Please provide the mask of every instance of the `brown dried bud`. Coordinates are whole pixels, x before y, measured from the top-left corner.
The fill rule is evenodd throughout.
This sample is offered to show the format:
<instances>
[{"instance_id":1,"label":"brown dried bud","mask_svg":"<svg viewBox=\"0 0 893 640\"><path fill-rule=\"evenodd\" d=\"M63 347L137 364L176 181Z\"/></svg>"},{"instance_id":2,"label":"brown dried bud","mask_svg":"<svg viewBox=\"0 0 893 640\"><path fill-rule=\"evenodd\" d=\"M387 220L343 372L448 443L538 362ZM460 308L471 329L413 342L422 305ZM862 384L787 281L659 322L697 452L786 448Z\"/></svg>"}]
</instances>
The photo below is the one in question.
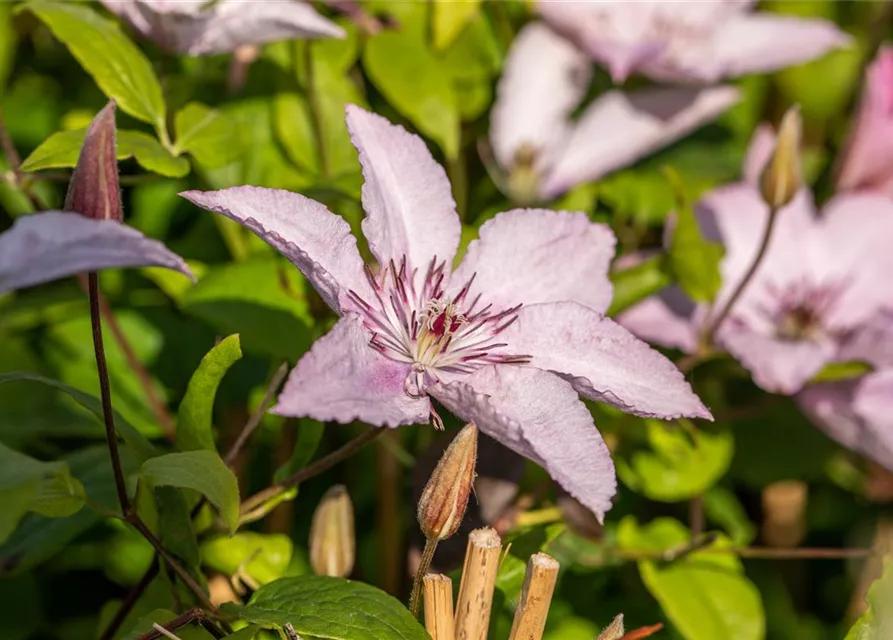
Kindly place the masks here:
<instances>
[{"instance_id":1,"label":"brown dried bud","mask_svg":"<svg viewBox=\"0 0 893 640\"><path fill-rule=\"evenodd\" d=\"M802 135L802 120L798 106L789 108L783 118L777 135L775 149L761 177L760 188L763 199L770 207L777 209L786 205L792 200L803 183L800 147Z\"/></svg>"},{"instance_id":2,"label":"brown dried bud","mask_svg":"<svg viewBox=\"0 0 893 640\"><path fill-rule=\"evenodd\" d=\"M607 627L600 633L596 640L618 640L623 637L625 633L624 624L624 618L622 613L617 615Z\"/></svg>"},{"instance_id":3,"label":"brown dried bud","mask_svg":"<svg viewBox=\"0 0 893 640\"><path fill-rule=\"evenodd\" d=\"M64 205L64 210L79 213L89 218L122 220L122 210L119 186L116 153L115 102L111 100L95 117L89 126L69 186Z\"/></svg>"},{"instance_id":4,"label":"brown dried bud","mask_svg":"<svg viewBox=\"0 0 893 640\"><path fill-rule=\"evenodd\" d=\"M352 572L355 560L355 532L353 507L348 493L344 485L335 485L325 493L312 518L310 537L310 561L313 571L318 575L345 577Z\"/></svg>"},{"instance_id":5,"label":"brown dried bud","mask_svg":"<svg viewBox=\"0 0 893 640\"><path fill-rule=\"evenodd\" d=\"M459 433L445 451L424 489L418 505L418 520L424 535L430 541L438 541L451 537L458 529L464 516L474 480L477 450L477 427L472 423L468 423Z\"/></svg>"}]
</instances>

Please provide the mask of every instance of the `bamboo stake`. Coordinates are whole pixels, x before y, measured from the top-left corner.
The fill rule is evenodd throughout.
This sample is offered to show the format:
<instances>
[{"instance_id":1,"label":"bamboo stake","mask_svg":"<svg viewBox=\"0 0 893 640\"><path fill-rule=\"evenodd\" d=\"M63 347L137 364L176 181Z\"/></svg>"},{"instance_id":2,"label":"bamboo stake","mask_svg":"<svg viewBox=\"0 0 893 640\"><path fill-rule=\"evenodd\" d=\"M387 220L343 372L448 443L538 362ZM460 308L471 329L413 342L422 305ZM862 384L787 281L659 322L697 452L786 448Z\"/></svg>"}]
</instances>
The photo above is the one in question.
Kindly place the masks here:
<instances>
[{"instance_id":1,"label":"bamboo stake","mask_svg":"<svg viewBox=\"0 0 893 640\"><path fill-rule=\"evenodd\" d=\"M452 582L449 577L441 574L429 574L424 577L424 608L425 628L434 640L455 640L455 634L452 592Z\"/></svg>"},{"instance_id":2,"label":"bamboo stake","mask_svg":"<svg viewBox=\"0 0 893 640\"><path fill-rule=\"evenodd\" d=\"M460 586L455 617L456 640L486 640L487 636L494 589L501 551L501 539L494 529L487 527L472 531L469 535L466 554Z\"/></svg>"},{"instance_id":3,"label":"bamboo stake","mask_svg":"<svg viewBox=\"0 0 893 640\"><path fill-rule=\"evenodd\" d=\"M537 553L529 558L524 582L513 622L509 640L541 640L545 628L551 600L557 580L559 564L555 559L544 553Z\"/></svg>"}]
</instances>

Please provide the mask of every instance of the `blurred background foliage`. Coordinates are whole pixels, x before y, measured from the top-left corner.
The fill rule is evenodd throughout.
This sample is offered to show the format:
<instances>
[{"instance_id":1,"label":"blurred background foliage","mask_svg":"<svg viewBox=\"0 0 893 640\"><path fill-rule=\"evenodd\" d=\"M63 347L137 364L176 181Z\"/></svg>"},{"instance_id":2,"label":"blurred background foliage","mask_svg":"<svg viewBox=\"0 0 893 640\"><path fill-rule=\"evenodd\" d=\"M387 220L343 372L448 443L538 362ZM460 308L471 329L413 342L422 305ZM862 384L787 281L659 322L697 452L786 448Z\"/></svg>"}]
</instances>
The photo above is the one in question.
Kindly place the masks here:
<instances>
[{"instance_id":1,"label":"blurred background foliage","mask_svg":"<svg viewBox=\"0 0 893 640\"><path fill-rule=\"evenodd\" d=\"M81 5L104 19L87 28L40 4L0 3L0 113L31 177L28 195L8 181L0 181L0 228L37 208L60 208L86 124L105 102L102 60L144 56L160 90L152 100L119 101L119 152L126 222L186 257L200 281L192 287L180 275L155 269L103 272L100 281L123 342L105 327L116 410L146 438L164 441L164 423L121 346L125 342L150 373L148 384L167 415L175 412L200 361L222 336L239 333L243 353L221 380L213 410L218 447L225 451L261 399L267 382L282 362L294 363L334 319L291 264L243 228L199 210L177 196L178 191L248 184L291 189L323 202L359 229L361 170L344 125L344 104L361 104L423 135L450 177L463 222L463 248L483 221L511 205L490 180L478 153L507 48L530 14L525 2L373 2L366 10L387 15L398 26L370 36L344 17L334 18L349 34L344 40L282 42L265 46L241 68L229 55L195 58L168 55L146 42L109 34L112 19L96 4ZM789 398L767 395L733 362L724 358L699 367L692 382L718 420L697 429L635 418L592 404L596 422L615 451L621 488L603 529L577 517L541 471L529 465L519 482L530 503L507 537L514 543L500 571L493 638L506 637L528 554L544 549L563 564L546 638L590 640L621 610L631 628L663 620L662 637L704 640L759 638L822 640L845 636L867 587L863 560L766 560L717 555L671 564L630 560L628 552L664 549L687 541L690 501L698 497L707 529L720 532L721 544L777 543L780 534L812 547L869 547L893 499L893 477L842 449L806 422ZM0 373L25 370L62 382L72 394L36 381L0 379L0 464L17 451L49 463L34 471L39 482L79 482L92 507L67 515L28 513L0 547L0 638L93 638L152 562L152 548L137 534L100 512L116 506L101 425L72 393L98 394L86 296L71 278L0 298ZM584 211L615 229L622 254L659 245L663 222L678 197L662 168L673 168L689 201L712 187L738 179L745 148L758 122L777 123L785 107L798 102L804 115L807 173L825 198L830 164L844 136L870 46L890 33L877 3L780 0L760 3L765 10L832 19L858 43L812 63L738 81L745 99L721 118L654 156L566 194L551 206ZM420 491L415 462L443 442L429 427L396 430L348 462L301 486L297 496L235 536L203 539L194 561L215 586L243 573L255 584L308 572L307 547L311 514L322 494L335 482L346 483L357 512L358 562L353 576L403 598L407 592L409 547L416 544L413 497ZM243 496L264 488L277 468L300 469L317 451L328 451L362 430L268 416L236 466ZM124 638L141 616L174 606L164 573L150 587L121 631ZM668 281L660 267L650 268L641 279L618 281L617 299L634 301ZM612 84L600 69L590 89L595 96ZM772 497L785 492L796 497L779 510ZM450 570L447 548L439 565Z\"/></svg>"}]
</instances>

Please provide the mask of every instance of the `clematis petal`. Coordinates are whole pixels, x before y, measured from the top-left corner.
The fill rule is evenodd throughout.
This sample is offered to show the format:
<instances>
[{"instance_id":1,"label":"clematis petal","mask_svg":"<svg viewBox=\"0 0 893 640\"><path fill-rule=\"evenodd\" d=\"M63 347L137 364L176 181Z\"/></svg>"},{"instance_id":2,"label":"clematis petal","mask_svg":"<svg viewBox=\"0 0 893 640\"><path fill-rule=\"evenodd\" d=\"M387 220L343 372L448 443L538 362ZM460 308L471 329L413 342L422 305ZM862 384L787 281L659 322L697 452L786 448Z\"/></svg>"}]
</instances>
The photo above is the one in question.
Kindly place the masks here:
<instances>
[{"instance_id":1,"label":"clematis petal","mask_svg":"<svg viewBox=\"0 0 893 640\"><path fill-rule=\"evenodd\" d=\"M343 423L359 420L378 426L395 426L428 422L431 402L425 397L411 397L404 391L404 383L411 366L390 360L369 346L369 337L359 317L349 313L339 320L330 332L316 341L308 353L304 355L292 371L272 412L282 416L309 417L322 421L335 421Z\"/></svg>"},{"instance_id":2,"label":"clematis petal","mask_svg":"<svg viewBox=\"0 0 893 640\"><path fill-rule=\"evenodd\" d=\"M255 0L220 0L210 4L203 0L179 0L175 1L143 0L120 3L115 0L102 0L105 6L129 22L145 36L154 40L161 46L176 52L197 56L227 53L245 45L256 45L297 38L345 38L343 29L318 13L309 3L298 0L281 0L277 2L259 2Z\"/></svg>"},{"instance_id":3,"label":"clematis petal","mask_svg":"<svg viewBox=\"0 0 893 640\"><path fill-rule=\"evenodd\" d=\"M490 140L496 160L503 169L509 172L518 159L519 152L535 152L535 166L539 169L552 163L561 143L570 132L570 116L585 94L590 76L590 63L586 56L573 45L543 24L534 22L528 25L517 35L509 52L497 90L497 98L492 110Z\"/></svg>"},{"instance_id":4,"label":"clematis petal","mask_svg":"<svg viewBox=\"0 0 893 640\"><path fill-rule=\"evenodd\" d=\"M603 95L584 111L556 164L542 185L542 196L549 198L557 196L578 184L596 179L612 171L625 166L679 139L703 124L717 117L741 99L737 88L720 86L710 88L676 87L651 88L627 94L614 90Z\"/></svg>"},{"instance_id":5,"label":"clematis petal","mask_svg":"<svg viewBox=\"0 0 893 640\"><path fill-rule=\"evenodd\" d=\"M827 364L835 359L837 348L836 342L828 338L822 338L815 340L784 340L762 333L736 328L736 322L730 320L719 333L718 341L751 373L756 384L767 391L789 395L799 392L809 379L819 372Z\"/></svg>"},{"instance_id":6,"label":"clematis petal","mask_svg":"<svg viewBox=\"0 0 893 640\"><path fill-rule=\"evenodd\" d=\"M162 243L144 236L136 230L113 220L90 219L76 213L50 211L18 218L9 230L0 235L0 293L14 289L26 287L81 273L108 268L158 266L172 269L194 279L184 260L166 248Z\"/></svg>"},{"instance_id":7,"label":"clematis petal","mask_svg":"<svg viewBox=\"0 0 893 640\"><path fill-rule=\"evenodd\" d=\"M893 252L890 247L893 242L893 200L882 194L864 192L837 196L824 207L819 225L819 250L814 257L813 267L818 280L845 284L842 294L828 319L831 324L849 326L863 322L875 314L878 309L893 304Z\"/></svg>"},{"instance_id":8,"label":"clematis petal","mask_svg":"<svg viewBox=\"0 0 893 640\"><path fill-rule=\"evenodd\" d=\"M636 336L646 341L666 347L679 349L687 353L692 353L697 349L698 329L704 310L697 305L676 285L672 285L624 311L617 318L617 322Z\"/></svg>"},{"instance_id":9,"label":"clematis petal","mask_svg":"<svg viewBox=\"0 0 893 640\"><path fill-rule=\"evenodd\" d=\"M849 448L893 471L893 416L891 412L889 399L893 396L893 371L887 370L855 380L810 385L798 394L797 401L804 413L813 423L830 437Z\"/></svg>"},{"instance_id":10,"label":"clematis petal","mask_svg":"<svg viewBox=\"0 0 893 640\"><path fill-rule=\"evenodd\" d=\"M300 195L283 190L246 186L240 186L216 191L186 191L180 195L198 206L223 215L245 226L285 256L298 267L325 300L336 312L340 312L339 295L351 289L371 300L371 290L364 274L363 262L348 223L328 210L324 205Z\"/></svg>"},{"instance_id":11,"label":"clematis petal","mask_svg":"<svg viewBox=\"0 0 893 640\"><path fill-rule=\"evenodd\" d=\"M512 352L531 356L530 366L554 372L570 382L577 391L588 398L609 404L636 415L665 418L690 417L712 418L711 414L693 392L680 371L666 358L613 321L588 308L573 302L558 302L526 306L519 310L516 321L500 335Z\"/></svg>"},{"instance_id":12,"label":"clematis petal","mask_svg":"<svg viewBox=\"0 0 893 640\"><path fill-rule=\"evenodd\" d=\"M835 49L848 46L853 40L829 21L777 15L766 13L741 13L723 22L713 36L710 51L717 66L726 77L757 73L768 73L782 68L799 64L818 58Z\"/></svg>"},{"instance_id":13,"label":"clematis petal","mask_svg":"<svg viewBox=\"0 0 893 640\"><path fill-rule=\"evenodd\" d=\"M542 466L559 484L603 521L604 515L611 507L611 499L616 492L614 466L607 447L595 427L590 413L569 384L552 374L532 368L508 366L488 366L458 381L436 384L427 391L462 420L474 422L480 430L514 451Z\"/></svg>"},{"instance_id":14,"label":"clematis petal","mask_svg":"<svg viewBox=\"0 0 893 640\"><path fill-rule=\"evenodd\" d=\"M480 227L478 238L469 244L465 257L452 278L453 289L459 290L474 275L471 297L480 292L485 300L499 309L522 304L568 300L579 302L601 312L606 310L612 300L612 286L607 274L615 249L615 237L607 226L591 222L585 214L537 209L517 209L498 214Z\"/></svg>"},{"instance_id":15,"label":"clematis petal","mask_svg":"<svg viewBox=\"0 0 893 640\"><path fill-rule=\"evenodd\" d=\"M446 172L434 159L421 138L408 132L401 126L392 124L382 117L352 105L347 105L347 124L351 139L358 152L365 182L361 191L366 216L361 226L371 249L382 265L393 259L398 264L405 255L410 267L424 271L433 258L451 264L459 243L461 227Z\"/></svg>"},{"instance_id":16,"label":"clematis petal","mask_svg":"<svg viewBox=\"0 0 893 640\"><path fill-rule=\"evenodd\" d=\"M847 335L841 345L839 357L840 361L860 361L872 364L876 368L893 368L893 307L880 311Z\"/></svg>"}]
</instances>

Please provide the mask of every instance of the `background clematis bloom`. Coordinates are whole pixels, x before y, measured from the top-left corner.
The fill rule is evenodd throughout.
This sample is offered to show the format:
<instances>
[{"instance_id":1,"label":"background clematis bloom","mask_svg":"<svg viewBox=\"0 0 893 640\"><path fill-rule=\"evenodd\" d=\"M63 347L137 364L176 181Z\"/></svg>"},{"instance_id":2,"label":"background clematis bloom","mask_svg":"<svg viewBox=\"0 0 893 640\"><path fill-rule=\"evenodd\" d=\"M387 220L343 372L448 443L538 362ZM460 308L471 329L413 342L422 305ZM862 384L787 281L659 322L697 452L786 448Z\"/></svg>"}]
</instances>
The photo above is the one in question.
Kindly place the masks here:
<instances>
[{"instance_id":1,"label":"background clematis bloom","mask_svg":"<svg viewBox=\"0 0 893 640\"><path fill-rule=\"evenodd\" d=\"M126 21L139 33L170 52L196 56L211 55L230 52L243 45L256 45L296 38L344 38L343 29L315 11L309 2L298 0L281 0L274 2L251 0L220 0L210 3L206 0L100 0L105 7Z\"/></svg>"},{"instance_id":2,"label":"background clematis bloom","mask_svg":"<svg viewBox=\"0 0 893 640\"><path fill-rule=\"evenodd\" d=\"M868 67L858 109L853 122L853 127L846 142L837 167L835 183L838 190L847 191L864 189L877 191L893 196L893 46L883 46L872 64Z\"/></svg>"},{"instance_id":3,"label":"background clematis bloom","mask_svg":"<svg viewBox=\"0 0 893 640\"><path fill-rule=\"evenodd\" d=\"M192 274L183 259L166 248L162 243L145 237L139 231L121 224L121 208L116 157L115 102L110 102L97 115L88 127L66 198L65 207L69 212L53 211L24 216L16 220L11 228L0 235L0 293L90 271L119 267L158 266L170 268L192 278Z\"/></svg>"},{"instance_id":4,"label":"background clematis bloom","mask_svg":"<svg viewBox=\"0 0 893 640\"><path fill-rule=\"evenodd\" d=\"M763 261L716 336L718 341L752 373L755 383L769 391L793 395L828 363L845 359L846 339L893 302L893 281L883 275L893 271L893 201L876 194L841 195L832 200L817 214L810 191L802 188L790 203L779 211L776 227ZM696 209L705 235L725 245L725 256L721 264L722 286L714 306L720 309L743 277L755 256L770 213L754 181L759 158L765 160L772 143L763 130L756 138L746 165L747 181L709 192ZM652 342L693 351L706 309L689 301L675 288L623 313L619 321L637 335Z\"/></svg>"},{"instance_id":5,"label":"background clematis bloom","mask_svg":"<svg viewBox=\"0 0 893 640\"><path fill-rule=\"evenodd\" d=\"M893 370L893 313L881 312L847 340L844 346L843 359L868 363L877 369L873 372L855 379L811 384L798 394L797 402L811 421L831 437L847 447L893 471Z\"/></svg>"},{"instance_id":6,"label":"background clematis bloom","mask_svg":"<svg viewBox=\"0 0 893 640\"><path fill-rule=\"evenodd\" d=\"M503 187L514 201L523 204L549 200L576 186L628 165L673 142L721 114L740 99L738 90L732 87L691 88L685 87L658 87L627 93L611 91L596 99L575 121L570 116L586 94L590 77L590 61L574 45L542 23L531 23L518 35L509 53L491 117L491 143L497 164L506 177Z\"/></svg>"},{"instance_id":7,"label":"background clematis bloom","mask_svg":"<svg viewBox=\"0 0 893 640\"><path fill-rule=\"evenodd\" d=\"M537 0L537 12L555 28L574 40L585 53L607 69L615 82L620 83L633 74L641 74L660 81L710 83L726 78L756 73L765 73L812 60L849 43L851 39L831 22L752 11L754 0L713 0L709 2L691 2L656 0Z\"/></svg>"},{"instance_id":8,"label":"background clematis bloom","mask_svg":"<svg viewBox=\"0 0 893 640\"><path fill-rule=\"evenodd\" d=\"M209 192L191 191L181 194L194 203L242 223L294 262L341 319L319 340L294 368L273 412L345 423L356 419L384 427L438 421L430 397L513 450L543 466L567 490L601 518L610 507L616 484L612 460L579 394L646 417L711 416L672 363L603 315L613 295L606 271L614 252L614 238L607 226L591 223L584 214L538 210L515 210L499 214L483 225L459 267L450 273L462 229L446 174L419 137L355 106L347 106L347 123L363 169L364 234L379 265L377 272L364 265L348 223L313 200L286 191L245 186Z\"/></svg>"}]
</instances>

